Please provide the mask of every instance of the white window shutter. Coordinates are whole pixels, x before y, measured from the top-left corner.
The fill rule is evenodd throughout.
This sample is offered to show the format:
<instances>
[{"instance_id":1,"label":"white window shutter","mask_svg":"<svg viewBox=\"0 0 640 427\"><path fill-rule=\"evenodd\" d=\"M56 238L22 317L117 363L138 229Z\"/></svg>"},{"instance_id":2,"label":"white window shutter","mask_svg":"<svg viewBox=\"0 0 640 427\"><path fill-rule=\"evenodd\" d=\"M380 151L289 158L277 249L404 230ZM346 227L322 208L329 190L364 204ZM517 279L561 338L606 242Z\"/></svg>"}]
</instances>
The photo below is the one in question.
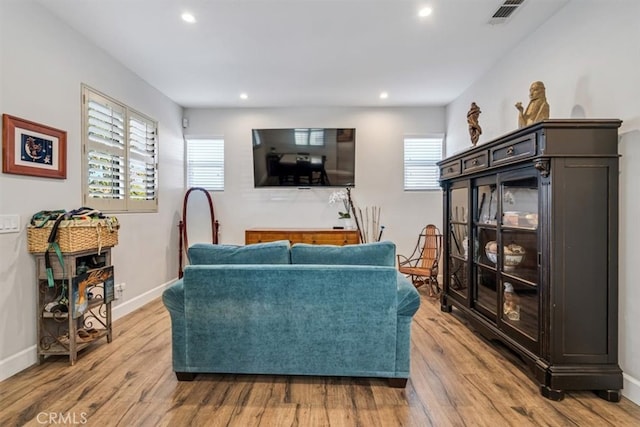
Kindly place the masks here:
<instances>
[{"instance_id":1,"label":"white window shutter","mask_svg":"<svg viewBox=\"0 0 640 427\"><path fill-rule=\"evenodd\" d=\"M85 125L87 141L85 147L85 159L86 181L85 204L91 207L102 210L124 210L126 205L126 169L125 110L120 106L111 102L105 98L92 93L86 101Z\"/></svg>"},{"instance_id":2,"label":"white window shutter","mask_svg":"<svg viewBox=\"0 0 640 427\"><path fill-rule=\"evenodd\" d=\"M135 112L130 112L129 117L129 186L128 191L130 207L136 210L152 210L156 207L158 185L157 174L157 128L154 122Z\"/></svg>"},{"instance_id":3,"label":"white window shutter","mask_svg":"<svg viewBox=\"0 0 640 427\"><path fill-rule=\"evenodd\" d=\"M224 140L220 138L215 139L186 139L187 179L187 183L188 187L201 187L210 191L224 191Z\"/></svg>"},{"instance_id":4,"label":"white window shutter","mask_svg":"<svg viewBox=\"0 0 640 427\"><path fill-rule=\"evenodd\" d=\"M140 212L157 211L158 191L158 147L157 124L154 120L132 110L126 106L83 85L83 195L84 205L106 212Z\"/></svg>"},{"instance_id":5,"label":"white window shutter","mask_svg":"<svg viewBox=\"0 0 640 427\"><path fill-rule=\"evenodd\" d=\"M442 159L443 137L405 137L404 142L404 190L439 190L439 169L436 163Z\"/></svg>"}]
</instances>

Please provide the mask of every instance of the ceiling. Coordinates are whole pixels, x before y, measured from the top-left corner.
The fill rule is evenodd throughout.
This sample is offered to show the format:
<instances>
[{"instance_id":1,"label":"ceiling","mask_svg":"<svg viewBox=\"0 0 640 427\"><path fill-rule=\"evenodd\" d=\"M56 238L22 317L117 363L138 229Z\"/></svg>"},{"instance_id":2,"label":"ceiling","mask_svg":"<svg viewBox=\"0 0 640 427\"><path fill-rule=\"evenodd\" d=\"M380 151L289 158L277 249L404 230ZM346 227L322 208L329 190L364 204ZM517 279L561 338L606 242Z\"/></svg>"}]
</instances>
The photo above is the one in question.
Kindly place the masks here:
<instances>
[{"instance_id":1,"label":"ceiling","mask_svg":"<svg viewBox=\"0 0 640 427\"><path fill-rule=\"evenodd\" d=\"M497 61L570 0L527 0L503 23L490 25L491 17L505 0L182 0L37 0L40 4L182 107L285 107L308 106L441 106L450 103ZM189 25L180 18L184 11L192 12L198 22ZM424 19L418 16L419 8L429 5L434 12ZM379 99L382 91L388 92L388 99ZM249 96L246 100L239 97L243 92Z\"/></svg>"}]
</instances>

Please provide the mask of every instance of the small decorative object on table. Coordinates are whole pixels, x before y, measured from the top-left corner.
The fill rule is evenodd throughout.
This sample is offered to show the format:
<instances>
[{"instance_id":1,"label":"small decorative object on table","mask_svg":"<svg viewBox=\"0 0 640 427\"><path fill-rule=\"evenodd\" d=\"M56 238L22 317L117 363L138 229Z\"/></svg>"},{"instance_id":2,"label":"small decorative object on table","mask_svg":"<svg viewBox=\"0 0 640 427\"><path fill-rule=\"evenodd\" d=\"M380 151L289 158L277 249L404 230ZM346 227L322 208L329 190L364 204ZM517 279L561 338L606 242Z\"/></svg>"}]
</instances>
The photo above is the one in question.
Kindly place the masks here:
<instances>
[{"instance_id":1,"label":"small decorative object on table","mask_svg":"<svg viewBox=\"0 0 640 427\"><path fill-rule=\"evenodd\" d=\"M530 90L530 101L525 111L521 102L517 102L515 106L519 112L518 121L518 127L520 128L548 119L550 110L546 97L546 90L543 82L539 81L531 83Z\"/></svg>"},{"instance_id":2,"label":"small decorative object on table","mask_svg":"<svg viewBox=\"0 0 640 427\"><path fill-rule=\"evenodd\" d=\"M350 204L347 193L349 189L346 189L333 192L330 196L329 201L330 204L342 203L345 209L345 212L340 211L338 212L339 218L351 218L350 211Z\"/></svg>"},{"instance_id":3,"label":"small decorative object on table","mask_svg":"<svg viewBox=\"0 0 640 427\"><path fill-rule=\"evenodd\" d=\"M467 114L467 120L469 128L469 132L472 144L474 147L477 143L482 132L482 128L479 124L479 116L481 111L478 105L472 101L470 109Z\"/></svg>"}]
</instances>

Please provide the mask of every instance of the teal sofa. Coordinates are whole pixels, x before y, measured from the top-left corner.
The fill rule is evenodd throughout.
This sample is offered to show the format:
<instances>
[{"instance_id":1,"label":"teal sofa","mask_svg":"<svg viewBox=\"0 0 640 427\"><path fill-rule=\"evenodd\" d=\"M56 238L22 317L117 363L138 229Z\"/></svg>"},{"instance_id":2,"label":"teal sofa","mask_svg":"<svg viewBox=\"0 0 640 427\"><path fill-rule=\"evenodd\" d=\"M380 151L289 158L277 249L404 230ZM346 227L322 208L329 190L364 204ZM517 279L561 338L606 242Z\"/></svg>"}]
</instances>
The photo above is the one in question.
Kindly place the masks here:
<instances>
[{"instance_id":1,"label":"teal sofa","mask_svg":"<svg viewBox=\"0 0 640 427\"><path fill-rule=\"evenodd\" d=\"M294 244L291 248L288 241L242 246L196 244L189 248L190 265L184 269L184 276L164 291L163 301L171 316L173 368L179 380L192 380L197 373L217 373L376 377L388 378L391 386L404 387L409 376L411 321L421 302L415 287L395 269L395 244L388 242L343 246Z\"/></svg>"}]
</instances>

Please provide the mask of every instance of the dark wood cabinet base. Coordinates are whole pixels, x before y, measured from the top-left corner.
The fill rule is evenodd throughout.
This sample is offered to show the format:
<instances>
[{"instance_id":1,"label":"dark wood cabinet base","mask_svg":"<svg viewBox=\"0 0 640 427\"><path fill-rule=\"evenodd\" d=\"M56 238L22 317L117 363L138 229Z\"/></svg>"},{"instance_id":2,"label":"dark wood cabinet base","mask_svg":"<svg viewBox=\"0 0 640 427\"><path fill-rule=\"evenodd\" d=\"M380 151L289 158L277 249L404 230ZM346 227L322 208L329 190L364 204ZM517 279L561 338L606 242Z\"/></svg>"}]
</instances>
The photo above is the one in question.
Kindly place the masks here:
<instances>
[{"instance_id":1,"label":"dark wood cabinet base","mask_svg":"<svg viewBox=\"0 0 640 427\"><path fill-rule=\"evenodd\" d=\"M610 402L620 402L622 395L621 390L597 390L596 393L599 397Z\"/></svg>"}]
</instances>

